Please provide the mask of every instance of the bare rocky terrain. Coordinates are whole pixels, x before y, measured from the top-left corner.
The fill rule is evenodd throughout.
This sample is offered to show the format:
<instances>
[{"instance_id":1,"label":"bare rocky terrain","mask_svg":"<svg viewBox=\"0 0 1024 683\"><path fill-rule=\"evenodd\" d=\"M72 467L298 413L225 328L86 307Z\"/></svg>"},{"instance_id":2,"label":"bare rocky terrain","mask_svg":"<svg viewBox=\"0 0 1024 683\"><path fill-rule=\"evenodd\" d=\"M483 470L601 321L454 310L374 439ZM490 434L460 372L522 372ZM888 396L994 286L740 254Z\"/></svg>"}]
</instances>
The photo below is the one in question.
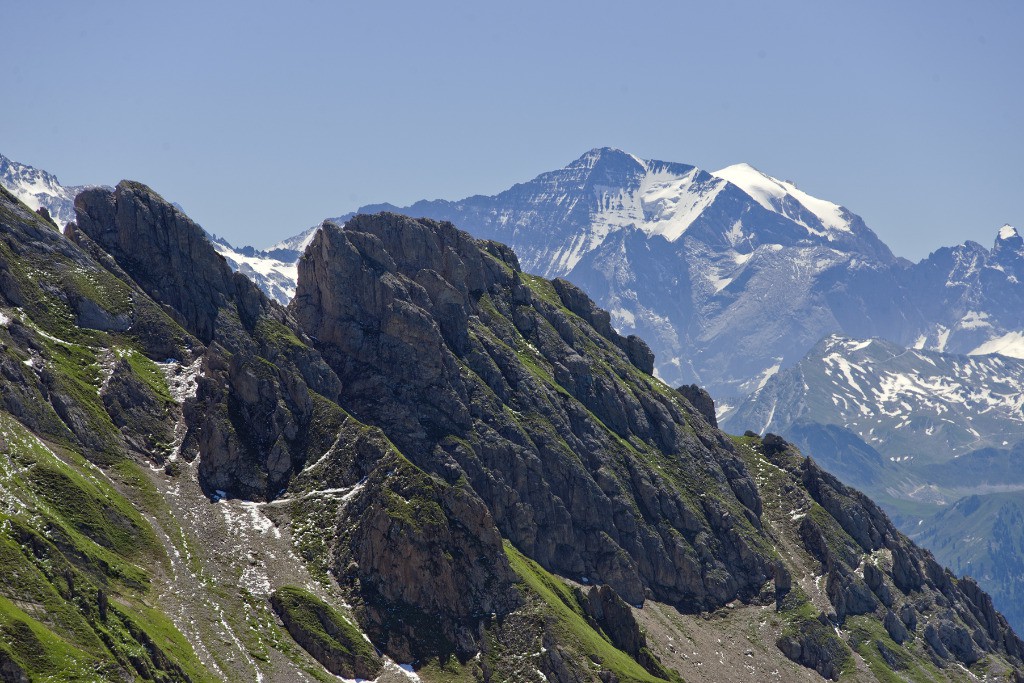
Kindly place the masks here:
<instances>
[{"instance_id":1,"label":"bare rocky terrain","mask_svg":"<svg viewBox=\"0 0 1024 683\"><path fill-rule=\"evenodd\" d=\"M653 377L654 357L642 339L616 334L607 314L571 283L524 274L510 248L471 237L450 224L383 213L323 228L300 260L296 298L284 309L219 257L199 226L143 184L122 181L115 189L84 190L76 199L76 221L63 231L4 192L0 198L0 561L8 580L0 593L0 680L288 681L353 679L451 681L667 681L831 678L841 680L1019 680L1024 646L974 582L956 578L900 533L870 499L844 486L777 436L729 436L713 426L708 396L690 388L679 392Z\"/></svg>"}]
</instances>

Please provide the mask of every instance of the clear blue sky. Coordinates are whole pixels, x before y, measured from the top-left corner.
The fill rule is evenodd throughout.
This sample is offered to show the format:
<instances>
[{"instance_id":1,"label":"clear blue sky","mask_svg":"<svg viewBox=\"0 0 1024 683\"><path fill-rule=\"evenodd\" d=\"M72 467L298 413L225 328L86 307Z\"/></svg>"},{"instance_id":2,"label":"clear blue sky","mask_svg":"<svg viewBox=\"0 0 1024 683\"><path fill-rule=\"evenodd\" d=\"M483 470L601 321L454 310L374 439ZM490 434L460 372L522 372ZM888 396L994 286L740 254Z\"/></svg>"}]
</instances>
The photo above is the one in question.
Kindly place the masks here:
<instances>
[{"instance_id":1,"label":"clear blue sky","mask_svg":"<svg viewBox=\"0 0 1024 683\"><path fill-rule=\"evenodd\" d=\"M858 212L898 254L915 259L940 246L975 238L989 246L1005 221L1024 228L1024 55L1024 2L625 2L315 2L65 2L0 0L3 83L0 98L0 153L56 173L65 184L139 179L180 204L206 228L236 243L264 245L364 203L489 194L567 163L592 147L616 146L644 157L691 163L712 170L741 160Z\"/></svg>"}]
</instances>

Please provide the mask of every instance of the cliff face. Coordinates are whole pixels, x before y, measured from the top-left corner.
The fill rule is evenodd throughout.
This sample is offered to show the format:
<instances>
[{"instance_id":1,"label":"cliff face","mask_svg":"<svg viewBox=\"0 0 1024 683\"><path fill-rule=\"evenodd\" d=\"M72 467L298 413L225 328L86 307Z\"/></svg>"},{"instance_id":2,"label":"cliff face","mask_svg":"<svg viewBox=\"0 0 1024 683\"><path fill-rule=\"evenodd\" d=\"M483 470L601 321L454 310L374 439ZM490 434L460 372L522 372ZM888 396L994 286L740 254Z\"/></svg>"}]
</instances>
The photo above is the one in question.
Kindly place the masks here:
<instances>
[{"instance_id":1,"label":"cliff face","mask_svg":"<svg viewBox=\"0 0 1024 683\"><path fill-rule=\"evenodd\" d=\"M220 491L249 498L266 499L279 495L313 450L321 449L330 436L316 433L316 397L335 399L341 384L280 306L268 300L250 280L231 270L207 240L201 228L143 184L122 182L114 190L96 189L83 192L76 197L77 224L69 225L68 236L82 247L106 258L115 272L139 288L194 339L182 353L167 355L187 363L201 359L195 398L185 406L186 435L181 448L187 458L199 457L200 478L209 493Z\"/></svg>"},{"instance_id":2,"label":"cliff face","mask_svg":"<svg viewBox=\"0 0 1024 683\"><path fill-rule=\"evenodd\" d=\"M353 218L344 229L326 224L300 261L299 287L290 309L344 384L339 402L361 419L378 426L412 463L449 484L467 488L487 507L500 534L547 570L584 582L603 583L634 605L651 598L687 611L710 611L737 599L752 603L773 601L787 622L777 647L788 657L828 677L840 677L856 659L878 654L898 669L904 655L890 650L914 639L934 662L976 663L983 652L998 652L1018 663L1024 651L1019 640L970 581L958 581L905 538L870 500L836 481L778 437L730 439L709 424L706 395L694 386L675 392L650 376L649 353L638 339L624 339L611 330L607 316L573 285L524 275L505 247L468 237L449 224L382 214ZM867 624L878 624L885 637L871 641Z\"/></svg>"},{"instance_id":3,"label":"cliff face","mask_svg":"<svg viewBox=\"0 0 1024 683\"><path fill-rule=\"evenodd\" d=\"M674 390L651 376L652 356L643 341L614 333L608 315L572 284L527 276L507 247L471 238L449 224L382 214L323 229L302 259L298 294L287 311L228 269L192 222L142 184L122 183L114 190L87 191L77 198L78 221L63 234L5 193L0 201L0 566L10 580L0 593L0 673L13 681L71 671L81 678L177 680L304 680L326 676L319 666L348 675L391 675L395 661L415 663L423 680L642 681L727 680L782 671L790 679L890 680L894 672L931 680L958 679L963 669L1007 679L1022 667L1023 646L973 581L955 578L897 532L872 502L824 473L778 437L729 437L708 422L714 408L697 387ZM750 646L727 658L723 647L738 640ZM392 660L380 660L361 635Z\"/></svg>"},{"instance_id":4,"label":"cliff face","mask_svg":"<svg viewBox=\"0 0 1024 683\"><path fill-rule=\"evenodd\" d=\"M725 439L713 431L682 397L650 376L649 354L638 339L627 340L612 332L607 318L574 286L524 275L507 249L474 240L449 225L386 214L357 217L343 229L329 225L314 239L302 261L293 313L343 381L342 404L361 419L379 426L413 463L453 484L464 479L487 506L503 536L548 569L574 578L610 584L630 603L641 604L646 596L695 609L713 609L735 598L755 596L770 573L768 555L758 536L760 504L755 485Z\"/></svg>"}]
</instances>

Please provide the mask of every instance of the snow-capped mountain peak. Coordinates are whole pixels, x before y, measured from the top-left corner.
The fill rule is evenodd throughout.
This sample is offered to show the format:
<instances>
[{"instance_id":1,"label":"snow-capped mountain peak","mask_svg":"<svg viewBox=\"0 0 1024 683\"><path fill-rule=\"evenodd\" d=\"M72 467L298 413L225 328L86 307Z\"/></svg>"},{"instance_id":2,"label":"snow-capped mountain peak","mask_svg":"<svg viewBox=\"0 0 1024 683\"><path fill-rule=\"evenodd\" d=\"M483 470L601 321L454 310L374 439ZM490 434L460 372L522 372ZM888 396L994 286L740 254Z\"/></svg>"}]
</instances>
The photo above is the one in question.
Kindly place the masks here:
<instances>
[{"instance_id":1,"label":"snow-capped mountain peak","mask_svg":"<svg viewBox=\"0 0 1024 683\"><path fill-rule=\"evenodd\" d=\"M75 220L73 205L74 197L84 186L65 187L61 185L57 177L46 171L14 161L0 154L0 184L33 210L45 207L57 225L63 227L66 223Z\"/></svg>"},{"instance_id":2,"label":"snow-capped mountain peak","mask_svg":"<svg viewBox=\"0 0 1024 683\"><path fill-rule=\"evenodd\" d=\"M281 241L271 246L267 251L270 252L281 250L294 251L301 254L312 241L321 226L318 224L294 236Z\"/></svg>"},{"instance_id":3,"label":"snow-capped mountain peak","mask_svg":"<svg viewBox=\"0 0 1024 683\"><path fill-rule=\"evenodd\" d=\"M1006 223L999 230L993 248L992 253L996 260L1000 261L1004 267L1008 266L1012 271L1019 271L1019 263L1024 255L1024 239L1015 227ZM1015 262L1017 267L1012 266Z\"/></svg>"},{"instance_id":4,"label":"snow-capped mountain peak","mask_svg":"<svg viewBox=\"0 0 1024 683\"><path fill-rule=\"evenodd\" d=\"M1009 224L1005 224L999 229L998 238L1001 240L1006 240L1014 238L1020 236L1016 228Z\"/></svg>"},{"instance_id":5,"label":"snow-capped mountain peak","mask_svg":"<svg viewBox=\"0 0 1024 683\"><path fill-rule=\"evenodd\" d=\"M678 240L718 195L725 183L698 168L640 160L631 155L627 155L639 166L637 181L627 186L593 185L598 208L593 218L594 236L598 244L610 231L631 223L649 236L660 235L670 242ZM576 261L565 264L573 267Z\"/></svg>"},{"instance_id":6,"label":"snow-capped mountain peak","mask_svg":"<svg viewBox=\"0 0 1024 683\"><path fill-rule=\"evenodd\" d=\"M851 225L852 216L844 207L829 201L820 199L800 190L794 183L777 179L768 175L746 163L740 163L715 171L712 175L730 182L740 188L766 209L782 215L802 225L812 234L829 237L829 233L837 232L850 233L854 231Z\"/></svg>"}]
</instances>

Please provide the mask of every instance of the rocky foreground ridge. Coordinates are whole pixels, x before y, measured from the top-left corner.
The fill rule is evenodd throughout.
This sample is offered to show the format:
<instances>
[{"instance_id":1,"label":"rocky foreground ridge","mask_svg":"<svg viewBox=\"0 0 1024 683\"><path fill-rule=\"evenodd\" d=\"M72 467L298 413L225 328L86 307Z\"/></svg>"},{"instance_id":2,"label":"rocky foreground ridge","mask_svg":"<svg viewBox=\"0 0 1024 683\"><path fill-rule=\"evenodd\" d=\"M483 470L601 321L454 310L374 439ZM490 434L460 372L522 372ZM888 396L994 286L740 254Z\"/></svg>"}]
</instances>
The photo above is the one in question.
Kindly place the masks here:
<instances>
[{"instance_id":1,"label":"rocky foreground ridge","mask_svg":"<svg viewBox=\"0 0 1024 683\"><path fill-rule=\"evenodd\" d=\"M9 579L0 591L0 680L189 680L330 680L330 676L459 680L656 681L818 679L854 680L1020 678L1024 646L973 581L957 579L895 530L882 511L776 437L729 437L708 421L715 411L697 387L671 388L651 376L654 358L642 340L614 333L609 316L572 284L526 275L507 246L473 239L450 224L381 213L322 228L300 261L297 295L286 310L228 267L194 223L144 185L124 181L113 190L86 190L75 199L77 221L62 233L5 192L0 199L0 447L0 563Z\"/></svg>"}]
</instances>

